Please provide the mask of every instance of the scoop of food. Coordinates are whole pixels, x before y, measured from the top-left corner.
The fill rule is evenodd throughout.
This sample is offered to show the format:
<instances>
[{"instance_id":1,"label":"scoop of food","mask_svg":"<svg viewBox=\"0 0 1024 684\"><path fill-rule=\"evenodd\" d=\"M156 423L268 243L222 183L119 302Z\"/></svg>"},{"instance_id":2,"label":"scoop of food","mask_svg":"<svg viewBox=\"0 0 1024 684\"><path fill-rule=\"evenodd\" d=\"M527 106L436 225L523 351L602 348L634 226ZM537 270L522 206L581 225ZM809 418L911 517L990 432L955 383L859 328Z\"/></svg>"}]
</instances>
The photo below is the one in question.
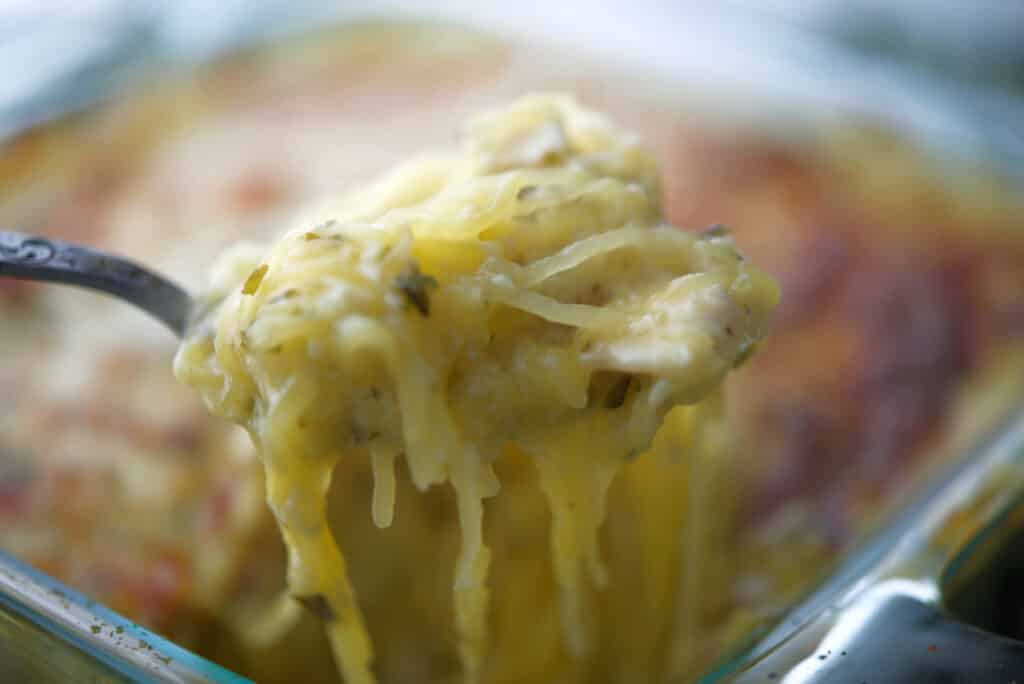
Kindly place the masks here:
<instances>
[{"instance_id":1,"label":"scoop of food","mask_svg":"<svg viewBox=\"0 0 1024 684\"><path fill-rule=\"evenodd\" d=\"M219 302L183 343L174 362L178 378L198 389L211 410L248 427L266 468L268 498L290 552L289 592L325 620L336 658L349 684L372 681L371 643L339 548L328 526L326 494L334 469L359 453L368 453L374 473L373 519L384 528L394 520L395 465L406 467L417 490L448 484L454 489L462 538L454 575L454 612L464 679L479 681L488 653L488 600L503 588L487 586L491 554L483 538L484 500L503 495L494 464L512 450L534 462L551 514L550 551L567 651L580 660L590 653L596 613L588 607L589 588L609 583L599 541L608 488L621 469L659 444L684 458L700 421L714 420L721 410L713 399L725 374L745 360L763 335L779 294L773 282L743 259L722 230L698 234L669 226L661 219L656 163L637 141L564 96L532 95L471 121L458 151L408 161L374 184L313 208L271 246L238 245L217 262L206 299ZM670 411L704 402L712 408L672 421ZM681 439L654 439L659 430L678 432Z\"/></svg>"}]
</instances>

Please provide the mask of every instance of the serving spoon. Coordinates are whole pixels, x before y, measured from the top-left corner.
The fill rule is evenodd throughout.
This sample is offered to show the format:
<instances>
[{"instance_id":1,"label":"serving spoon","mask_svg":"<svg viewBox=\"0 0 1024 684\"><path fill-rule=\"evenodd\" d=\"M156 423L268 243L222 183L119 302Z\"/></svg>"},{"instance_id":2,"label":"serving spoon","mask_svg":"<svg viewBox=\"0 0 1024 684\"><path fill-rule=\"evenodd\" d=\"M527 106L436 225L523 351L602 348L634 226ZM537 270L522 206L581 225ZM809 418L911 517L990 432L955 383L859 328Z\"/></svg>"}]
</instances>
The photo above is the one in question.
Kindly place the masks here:
<instances>
[{"instance_id":1,"label":"serving spoon","mask_svg":"<svg viewBox=\"0 0 1024 684\"><path fill-rule=\"evenodd\" d=\"M0 230L0 277L11 277L28 280L67 284L100 291L119 298L141 309L165 324L179 337L184 337L194 308L194 301L187 291L168 279L129 260L76 244L47 238Z\"/></svg>"},{"instance_id":2,"label":"serving spoon","mask_svg":"<svg viewBox=\"0 0 1024 684\"><path fill-rule=\"evenodd\" d=\"M209 304L198 308L195 301L185 289L161 275L126 259L91 248L59 240L0 230L0 277L12 277L20 279L73 285L110 294L138 307L166 325L179 337L183 338L196 315L209 310ZM700 232L708 236L719 236L727 233L727 228L721 224L715 224Z\"/></svg>"}]
</instances>

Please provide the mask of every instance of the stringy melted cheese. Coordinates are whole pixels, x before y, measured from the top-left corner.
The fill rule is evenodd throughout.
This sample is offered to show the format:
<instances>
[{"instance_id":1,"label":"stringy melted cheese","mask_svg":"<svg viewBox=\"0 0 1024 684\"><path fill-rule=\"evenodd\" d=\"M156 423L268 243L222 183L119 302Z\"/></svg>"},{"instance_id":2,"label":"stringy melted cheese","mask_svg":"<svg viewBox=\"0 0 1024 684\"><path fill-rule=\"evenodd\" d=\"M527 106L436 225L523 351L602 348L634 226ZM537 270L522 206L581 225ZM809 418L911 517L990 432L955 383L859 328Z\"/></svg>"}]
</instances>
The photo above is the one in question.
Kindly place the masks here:
<instances>
[{"instance_id":1,"label":"stringy melted cheese","mask_svg":"<svg viewBox=\"0 0 1024 684\"><path fill-rule=\"evenodd\" d=\"M773 283L741 258L726 234L689 234L661 222L655 162L635 140L563 96L531 96L470 122L460 152L410 161L370 187L312 210L269 249L243 245L229 251L215 267L207 300L216 303L178 351L176 375L199 390L210 409L247 427L265 465L268 499L289 550L288 591L324 620L338 664L349 684L372 682L372 646L340 551L327 525L327 491L335 466L356 450L368 450L374 476L372 519L383 528L395 517L395 467L405 466L418 490L449 484L454 488L462 537L452 590L464 681L479 681L487 650L490 552L483 538L484 499L502 495L492 463L511 447L534 463L552 516L550 557L559 592L564 640L572 657L583 660L592 648L595 612L588 596L609 582L599 543L608 489L621 468L651 448L660 425L666 426L657 442L674 451L694 442L695 423L721 416L717 387L726 373L745 359L761 336L779 295ZM670 409L708 398L705 410L665 420Z\"/></svg>"}]
</instances>

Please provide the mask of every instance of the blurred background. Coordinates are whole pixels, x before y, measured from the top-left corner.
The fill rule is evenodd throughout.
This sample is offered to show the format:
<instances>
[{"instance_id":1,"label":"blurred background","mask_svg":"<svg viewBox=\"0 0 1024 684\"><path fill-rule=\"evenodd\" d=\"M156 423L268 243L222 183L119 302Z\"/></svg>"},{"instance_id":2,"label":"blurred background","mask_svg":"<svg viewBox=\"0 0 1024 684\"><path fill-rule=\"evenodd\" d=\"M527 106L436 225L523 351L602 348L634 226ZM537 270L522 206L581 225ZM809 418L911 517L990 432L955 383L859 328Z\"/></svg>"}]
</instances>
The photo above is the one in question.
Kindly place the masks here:
<instances>
[{"instance_id":1,"label":"blurred background","mask_svg":"<svg viewBox=\"0 0 1024 684\"><path fill-rule=\"evenodd\" d=\"M69 103L67 83L76 83L82 103L129 78L144 63L188 55L199 60L242 43L257 41L330 19L404 15L480 23L507 31L539 35L592 52L606 53L680 76L777 94L882 111L894 118L914 117L917 126L948 138L951 134L985 145L991 153L1020 163L1024 156L1021 98L1024 94L1024 5L996 0L912 0L896 3L874 0L726 0L722 2L637 0L602 2L599 9L587 1L502 3L467 0L379 0L375 2L335 2L252 0L158 2L143 0L87 0L60 2L0 0L0 133L54 114L57 91L64 109Z\"/></svg>"}]
</instances>

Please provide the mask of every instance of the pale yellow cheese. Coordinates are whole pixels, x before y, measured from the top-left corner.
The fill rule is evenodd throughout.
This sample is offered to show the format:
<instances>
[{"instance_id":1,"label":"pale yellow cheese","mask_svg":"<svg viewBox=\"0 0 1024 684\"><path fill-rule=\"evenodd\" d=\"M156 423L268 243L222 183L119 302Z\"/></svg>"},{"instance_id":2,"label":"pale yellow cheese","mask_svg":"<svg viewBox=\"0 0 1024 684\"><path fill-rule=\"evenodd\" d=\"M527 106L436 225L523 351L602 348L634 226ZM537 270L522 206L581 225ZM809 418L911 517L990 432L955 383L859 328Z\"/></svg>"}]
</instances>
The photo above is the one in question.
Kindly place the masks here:
<instances>
[{"instance_id":1,"label":"pale yellow cheese","mask_svg":"<svg viewBox=\"0 0 1024 684\"><path fill-rule=\"evenodd\" d=\"M557 583L564 640L571 657L583 662L592 655L597 616L594 590L613 591L599 542L609 489L618 474L637 458L687 458L678 445L696 439L693 411L666 422L668 454L647 454L668 412L714 394L726 372L746 358L762 335L779 294L773 282L742 259L726 234L695 235L664 224L660 217L656 165L636 140L563 96L530 96L471 121L459 151L409 162L374 184L314 207L271 247L238 246L217 264L207 300L215 303L179 350L175 368L179 378L199 389L210 410L248 427L267 472L267 496L290 552L289 592L325 621L338 665L350 684L373 682L371 641L326 517L327 493L333 470L358 450L368 450L374 478L373 522L385 528L395 517L395 468L405 466L415 487L452 486L463 540L454 571L453 601L464 681L480 682L488 656L489 600L502 601L501 587L488 587L491 553L483 539L484 501L503 494L493 464L511 447L534 463L551 513L550 558ZM705 422L721 415L715 400L700 415Z\"/></svg>"}]
</instances>

